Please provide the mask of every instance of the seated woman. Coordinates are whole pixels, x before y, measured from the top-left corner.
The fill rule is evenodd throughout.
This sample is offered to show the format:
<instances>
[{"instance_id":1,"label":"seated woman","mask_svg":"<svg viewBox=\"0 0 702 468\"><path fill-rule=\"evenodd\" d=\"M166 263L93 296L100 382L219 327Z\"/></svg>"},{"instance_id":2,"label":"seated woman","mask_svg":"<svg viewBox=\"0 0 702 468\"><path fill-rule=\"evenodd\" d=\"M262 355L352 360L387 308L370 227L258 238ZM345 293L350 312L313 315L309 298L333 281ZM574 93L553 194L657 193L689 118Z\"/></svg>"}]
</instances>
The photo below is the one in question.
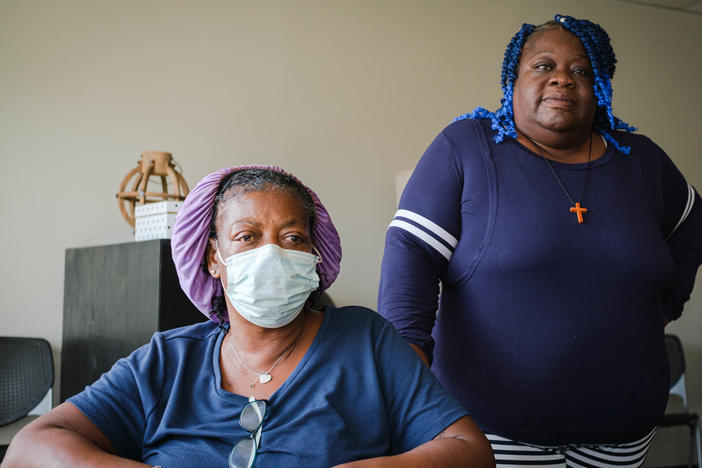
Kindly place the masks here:
<instances>
[{"instance_id":1,"label":"seated woman","mask_svg":"<svg viewBox=\"0 0 702 468\"><path fill-rule=\"evenodd\" d=\"M337 277L341 255L340 240L328 214L315 194L292 176L275 167L249 166L223 169L204 178L187 197L175 223L172 241L173 256L183 291L212 321L155 334L150 342L116 364L95 383L25 428L13 440L3 466L98 466L229 467L430 466L494 466L491 448L483 434L455 401L447 395L428 369L388 322L368 309L357 307L310 309L310 305Z\"/></svg>"}]
</instances>

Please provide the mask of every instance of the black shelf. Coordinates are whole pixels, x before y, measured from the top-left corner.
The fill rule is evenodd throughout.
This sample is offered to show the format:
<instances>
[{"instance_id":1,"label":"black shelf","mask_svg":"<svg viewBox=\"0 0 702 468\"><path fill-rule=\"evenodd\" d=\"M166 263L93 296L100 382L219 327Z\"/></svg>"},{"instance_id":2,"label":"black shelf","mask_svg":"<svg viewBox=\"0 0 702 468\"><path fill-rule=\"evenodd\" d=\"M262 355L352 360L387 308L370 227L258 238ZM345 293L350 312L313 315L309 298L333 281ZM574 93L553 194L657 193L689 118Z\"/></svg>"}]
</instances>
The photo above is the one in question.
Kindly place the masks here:
<instances>
[{"instance_id":1,"label":"black shelf","mask_svg":"<svg viewBox=\"0 0 702 468\"><path fill-rule=\"evenodd\" d=\"M61 379L60 402L81 391L106 371L118 360L149 341L153 333L206 320L181 290L171 256L169 239L155 240L66 250L63 323L63 341L61 357Z\"/></svg>"}]
</instances>

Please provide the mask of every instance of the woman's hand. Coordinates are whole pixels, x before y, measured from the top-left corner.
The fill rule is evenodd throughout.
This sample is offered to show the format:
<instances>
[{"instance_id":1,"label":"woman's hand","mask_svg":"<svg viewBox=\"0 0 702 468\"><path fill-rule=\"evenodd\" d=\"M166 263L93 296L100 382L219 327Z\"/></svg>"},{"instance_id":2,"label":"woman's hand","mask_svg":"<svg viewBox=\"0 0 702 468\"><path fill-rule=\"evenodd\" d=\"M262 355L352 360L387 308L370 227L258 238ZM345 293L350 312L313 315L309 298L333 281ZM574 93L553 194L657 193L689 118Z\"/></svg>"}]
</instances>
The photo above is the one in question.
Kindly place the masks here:
<instances>
[{"instance_id":1,"label":"woman's hand","mask_svg":"<svg viewBox=\"0 0 702 468\"><path fill-rule=\"evenodd\" d=\"M429 367L431 367L428 359L425 353L418 346L411 343L410 344L410 345L423 362Z\"/></svg>"},{"instance_id":2,"label":"woman's hand","mask_svg":"<svg viewBox=\"0 0 702 468\"><path fill-rule=\"evenodd\" d=\"M449 426L432 440L421 445L409 451L395 456L381 457L355 461L336 466L338 468L389 467L447 467L495 467L495 462L491 446L480 429L469 417L465 416Z\"/></svg>"},{"instance_id":3,"label":"woman's hand","mask_svg":"<svg viewBox=\"0 0 702 468\"><path fill-rule=\"evenodd\" d=\"M57 467L75 468L90 467L143 467L150 466L134 461L117 457L111 444L92 422L71 403L63 403L23 428L12 440L2 464L2 468Z\"/></svg>"}]
</instances>

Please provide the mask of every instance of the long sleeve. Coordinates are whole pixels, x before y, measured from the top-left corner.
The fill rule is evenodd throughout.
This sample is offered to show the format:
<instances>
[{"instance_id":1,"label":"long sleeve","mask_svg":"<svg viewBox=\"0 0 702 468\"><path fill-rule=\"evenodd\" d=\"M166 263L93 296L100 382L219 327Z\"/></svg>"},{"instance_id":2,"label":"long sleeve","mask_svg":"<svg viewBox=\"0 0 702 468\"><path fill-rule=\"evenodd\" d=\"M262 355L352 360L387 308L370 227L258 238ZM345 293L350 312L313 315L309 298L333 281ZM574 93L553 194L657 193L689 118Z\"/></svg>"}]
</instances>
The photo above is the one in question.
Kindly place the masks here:
<instances>
[{"instance_id":1,"label":"long sleeve","mask_svg":"<svg viewBox=\"0 0 702 468\"><path fill-rule=\"evenodd\" d=\"M664 228L667 235L667 240L675 265L674 281L671 288L664 295L663 301L665 317L669 320L674 320L680 317L685 303L689 300L695 281L697 270L702 260L702 202L699 195L693 187L688 184L669 158L665 156L662 164L661 173L663 193L663 212Z\"/></svg>"},{"instance_id":2,"label":"long sleeve","mask_svg":"<svg viewBox=\"0 0 702 468\"><path fill-rule=\"evenodd\" d=\"M378 303L379 313L390 321L407 341L418 346L431 359L434 344L431 335L436 316L440 279L446 270L460 235L462 188L463 184L462 169L446 136L442 132L429 146L414 171L402 195L398 209L387 231L384 255L382 263Z\"/></svg>"}]
</instances>

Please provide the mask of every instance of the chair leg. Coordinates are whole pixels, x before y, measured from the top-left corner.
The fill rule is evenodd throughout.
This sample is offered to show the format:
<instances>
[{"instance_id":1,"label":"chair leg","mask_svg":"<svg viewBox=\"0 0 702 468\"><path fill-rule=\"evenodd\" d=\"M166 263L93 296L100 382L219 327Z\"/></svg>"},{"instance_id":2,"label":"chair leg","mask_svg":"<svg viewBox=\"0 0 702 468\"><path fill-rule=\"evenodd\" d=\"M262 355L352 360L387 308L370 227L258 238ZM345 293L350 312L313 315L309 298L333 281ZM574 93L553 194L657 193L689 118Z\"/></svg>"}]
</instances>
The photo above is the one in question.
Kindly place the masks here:
<instances>
[{"instance_id":1,"label":"chair leg","mask_svg":"<svg viewBox=\"0 0 702 468\"><path fill-rule=\"evenodd\" d=\"M695 428L696 426L693 422L687 425L690 429L690 447L688 451L687 458L687 468L692 468L692 458L695 453L695 443L694 445L695 437Z\"/></svg>"},{"instance_id":2,"label":"chair leg","mask_svg":"<svg viewBox=\"0 0 702 468\"><path fill-rule=\"evenodd\" d=\"M695 425L695 434L697 454L697 466L698 468L702 468L702 455L701 442L699 422L698 421Z\"/></svg>"}]
</instances>

